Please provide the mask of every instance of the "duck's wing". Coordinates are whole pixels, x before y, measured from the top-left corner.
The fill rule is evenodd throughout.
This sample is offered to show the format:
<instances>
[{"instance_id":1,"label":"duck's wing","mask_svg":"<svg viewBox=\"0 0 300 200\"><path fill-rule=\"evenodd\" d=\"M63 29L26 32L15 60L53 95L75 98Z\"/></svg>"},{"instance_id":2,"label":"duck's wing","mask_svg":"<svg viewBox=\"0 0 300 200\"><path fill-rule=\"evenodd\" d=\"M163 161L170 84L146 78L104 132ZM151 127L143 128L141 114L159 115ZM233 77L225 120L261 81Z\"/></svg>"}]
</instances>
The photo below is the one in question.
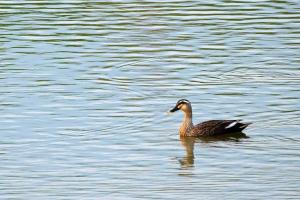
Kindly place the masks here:
<instances>
[{"instance_id":1,"label":"duck's wing","mask_svg":"<svg viewBox=\"0 0 300 200\"><path fill-rule=\"evenodd\" d=\"M251 123L242 123L241 120L209 120L211 121L206 121L196 125L193 130L194 134L206 136L220 135L221 134L236 132L240 132L250 124Z\"/></svg>"}]
</instances>

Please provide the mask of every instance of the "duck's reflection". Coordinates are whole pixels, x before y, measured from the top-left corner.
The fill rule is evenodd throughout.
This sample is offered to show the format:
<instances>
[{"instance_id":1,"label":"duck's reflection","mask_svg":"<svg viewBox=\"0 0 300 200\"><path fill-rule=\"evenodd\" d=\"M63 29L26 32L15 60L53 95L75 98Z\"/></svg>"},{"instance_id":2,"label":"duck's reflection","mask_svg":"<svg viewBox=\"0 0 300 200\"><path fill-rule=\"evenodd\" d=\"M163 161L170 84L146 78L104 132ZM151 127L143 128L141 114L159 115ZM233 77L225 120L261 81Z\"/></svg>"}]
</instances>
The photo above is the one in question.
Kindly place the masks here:
<instances>
[{"instance_id":1,"label":"duck's reflection","mask_svg":"<svg viewBox=\"0 0 300 200\"><path fill-rule=\"evenodd\" d=\"M186 150L186 154L183 158L179 159L179 161L181 165L181 167L193 167L194 165L194 145L197 138L193 137L181 137L180 140L182 145L185 149Z\"/></svg>"},{"instance_id":2,"label":"duck's reflection","mask_svg":"<svg viewBox=\"0 0 300 200\"><path fill-rule=\"evenodd\" d=\"M244 138L248 138L249 137L245 134L241 132L237 133L234 133L223 135L211 137L181 137L180 140L183 147L185 148L186 154L183 158L179 159L180 164L182 168L193 167L194 165L194 149L195 143L211 143L221 141L227 141L238 142L242 139Z\"/></svg>"}]
</instances>

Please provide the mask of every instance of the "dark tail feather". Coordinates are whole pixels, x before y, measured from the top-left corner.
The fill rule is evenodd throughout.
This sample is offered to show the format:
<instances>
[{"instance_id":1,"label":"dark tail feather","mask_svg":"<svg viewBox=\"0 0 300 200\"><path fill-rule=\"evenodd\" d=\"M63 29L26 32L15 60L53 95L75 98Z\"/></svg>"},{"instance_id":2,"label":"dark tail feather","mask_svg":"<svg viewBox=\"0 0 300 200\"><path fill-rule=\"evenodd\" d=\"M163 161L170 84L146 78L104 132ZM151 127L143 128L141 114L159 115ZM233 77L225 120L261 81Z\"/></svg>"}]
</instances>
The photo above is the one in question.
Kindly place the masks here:
<instances>
[{"instance_id":1,"label":"dark tail feather","mask_svg":"<svg viewBox=\"0 0 300 200\"><path fill-rule=\"evenodd\" d=\"M238 126L237 126L240 132L241 131L245 129L245 128L251 124L253 123L238 123Z\"/></svg>"}]
</instances>

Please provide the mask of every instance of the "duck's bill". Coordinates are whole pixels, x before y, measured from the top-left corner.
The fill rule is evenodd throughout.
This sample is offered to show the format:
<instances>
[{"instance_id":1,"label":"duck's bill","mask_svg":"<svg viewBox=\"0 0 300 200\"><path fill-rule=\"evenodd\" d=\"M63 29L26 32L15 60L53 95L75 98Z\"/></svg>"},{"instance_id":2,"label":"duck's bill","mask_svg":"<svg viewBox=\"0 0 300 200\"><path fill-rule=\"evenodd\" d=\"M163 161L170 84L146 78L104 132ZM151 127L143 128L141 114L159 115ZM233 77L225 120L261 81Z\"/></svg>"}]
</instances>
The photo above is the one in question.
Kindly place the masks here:
<instances>
[{"instance_id":1,"label":"duck's bill","mask_svg":"<svg viewBox=\"0 0 300 200\"><path fill-rule=\"evenodd\" d=\"M178 111L180 109L176 106L170 110L168 111L171 113Z\"/></svg>"}]
</instances>

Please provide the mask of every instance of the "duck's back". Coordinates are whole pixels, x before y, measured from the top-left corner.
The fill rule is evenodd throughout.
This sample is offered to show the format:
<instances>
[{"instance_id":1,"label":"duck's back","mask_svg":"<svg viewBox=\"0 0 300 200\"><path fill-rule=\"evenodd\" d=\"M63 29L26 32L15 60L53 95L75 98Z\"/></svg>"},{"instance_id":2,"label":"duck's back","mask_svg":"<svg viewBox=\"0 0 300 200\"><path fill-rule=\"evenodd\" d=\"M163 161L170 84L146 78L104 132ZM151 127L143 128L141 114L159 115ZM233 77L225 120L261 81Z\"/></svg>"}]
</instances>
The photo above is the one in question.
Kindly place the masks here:
<instances>
[{"instance_id":1,"label":"duck's back","mask_svg":"<svg viewBox=\"0 0 300 200\"><path fill-rule=\"evenodd\" d=\"M192 135L195 136L209 136L218 135L235 132L240 132L250 124L245 124L240 122L240 120L210 120L197 124L192 130Z\"/></svg>"}]
</instances>

